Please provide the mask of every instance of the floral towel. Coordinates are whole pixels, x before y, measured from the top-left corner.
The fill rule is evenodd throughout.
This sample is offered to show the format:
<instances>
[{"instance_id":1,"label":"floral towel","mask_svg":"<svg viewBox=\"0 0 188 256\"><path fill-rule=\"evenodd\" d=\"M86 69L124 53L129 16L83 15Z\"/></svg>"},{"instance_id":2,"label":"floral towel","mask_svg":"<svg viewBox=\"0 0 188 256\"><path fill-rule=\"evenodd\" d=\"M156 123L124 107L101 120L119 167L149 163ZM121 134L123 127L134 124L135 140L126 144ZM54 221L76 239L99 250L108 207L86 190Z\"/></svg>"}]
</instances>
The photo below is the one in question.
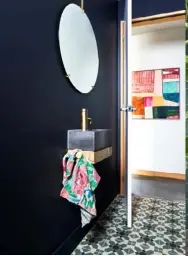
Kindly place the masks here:
<instances>
[{"instance_id":1,"label":"floral towel","mask_svg":"<svg viewBox=\"0 0 188 256\"><path fill-rule=\"evenodd\" d=\"M90 161L85 158L81 150L77 149L67 153L64 157L62 161L63 171L63 188L61 191L60 196L75 204L79 205L81 208L81 213L82 227L89 223L97 214L96 209L96 202L95 198L94 191L98 185L100 178L93 165Z\"/></svg>"}]
</instances>

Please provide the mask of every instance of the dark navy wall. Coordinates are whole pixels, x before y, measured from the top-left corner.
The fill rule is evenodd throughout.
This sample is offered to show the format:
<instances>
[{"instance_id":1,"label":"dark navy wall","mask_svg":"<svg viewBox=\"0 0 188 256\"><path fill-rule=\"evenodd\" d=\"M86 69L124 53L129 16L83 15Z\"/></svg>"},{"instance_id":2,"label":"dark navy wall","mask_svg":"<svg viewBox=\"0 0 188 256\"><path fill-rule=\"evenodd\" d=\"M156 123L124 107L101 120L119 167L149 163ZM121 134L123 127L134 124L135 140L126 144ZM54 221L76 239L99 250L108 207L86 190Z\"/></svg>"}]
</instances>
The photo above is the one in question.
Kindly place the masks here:
<instances>
[{"instance_id":1,"label":"dark navy wall","mask_svg":"<svg viewBox=\"0 0 188 256\"><path fill-rule=\"evenodd\" d=\"M164 13L173 12L183 10L185 10L185 1L183 0L132 0L132 17L135 18L143 17L148 16ZM122 21L124 17L124 0L120 0L120 6L121 6L120 10L120 14Z\"/></svg>"},{"instance_id":2,"label":"dark navy wall","mask_svg":"<svg viewBox=\"0 0 188 256\"><path fill-rule=\"evenodd\" d=\"M137 0L133 0L132 12L133 18L135 18L149 16L164 13L173 12L183 10L185 10L185 1L183 0L156 0L142 0L144 1Z\"/></svg>"},{"instance_id":3,"label":"dark navy wall","mask_svg":"<svg viewBox=\"0 0 188 256\"><path fill-rule=\"evenodd\" d=\"M59 197L61 186L62 175L60 170L61 160L66 148L66 130L80 128L80 112L82 107L89 108L89 113L93 120L93 128L111 128L113 140L113 156L95 166L102 178L101 182L96 192L97 202L97 208L100 215L118 192L118 177L116 167L116 139L117 81L117 0L93 0L85 1L85 9L93 25L97 40L100 60L99 76L94 90L89 95L83 95L74 90L65 76L61 61L57 40L57 31L59 18L62 10L70 1L54 0L1 0L0 17L0 30L1 34L0 47L0 100L1 104L0 113L0 143L1 147L0 162L0 206L1 210L0 219L0 254L50 254L54 252L64 254L71 252L88 229L80 229L80 211L76 206ZM80 4L80 0L73 0L72 2Z\"/></svg>"},{"instance_id":4,"label":"dark navy wall","mask_svg":"<svg viewBox=\"0 0 188 256\"><path fill-rule=\"evenodd\" d=\"M124 11L125 1L127 0L119 0L118 3L118 17L119 21L124 20Z\"/></svg>"}]
</instances>

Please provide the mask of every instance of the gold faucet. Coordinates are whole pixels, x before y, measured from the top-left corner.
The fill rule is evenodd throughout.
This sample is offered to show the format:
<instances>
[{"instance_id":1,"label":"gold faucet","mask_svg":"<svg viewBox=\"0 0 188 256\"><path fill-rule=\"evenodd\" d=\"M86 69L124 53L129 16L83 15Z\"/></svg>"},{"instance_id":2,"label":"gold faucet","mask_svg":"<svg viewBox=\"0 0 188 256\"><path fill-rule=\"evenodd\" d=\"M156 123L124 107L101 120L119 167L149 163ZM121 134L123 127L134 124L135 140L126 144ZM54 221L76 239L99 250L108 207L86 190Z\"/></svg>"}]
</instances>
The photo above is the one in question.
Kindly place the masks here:
<instances>
[{"instance_id":1,"label":"gold faucet","mask_svg":"<svg viewBox=\"0 0 188 256\"><path fill-rule=\"evenodd\" d=\"M84 131L88 130L88 124L92 124L92 118L88 117L88 110L83 108L81 114L81 127L82 131Z\"/></svg>"}]
</instances>

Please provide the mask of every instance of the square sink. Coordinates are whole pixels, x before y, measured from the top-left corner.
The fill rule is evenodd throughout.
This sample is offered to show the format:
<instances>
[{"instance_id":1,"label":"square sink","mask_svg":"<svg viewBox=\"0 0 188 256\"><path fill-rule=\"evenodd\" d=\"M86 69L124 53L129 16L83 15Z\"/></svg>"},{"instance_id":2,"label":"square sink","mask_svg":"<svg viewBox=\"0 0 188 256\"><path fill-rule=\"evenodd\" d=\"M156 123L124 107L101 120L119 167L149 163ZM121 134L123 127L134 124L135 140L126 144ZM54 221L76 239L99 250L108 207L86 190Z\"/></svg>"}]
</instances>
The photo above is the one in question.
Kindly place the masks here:
<instances>
[{"instance_id":1,"label":"square sink","mask_svg":"<svg viewBox=\"0 0 188 256\"><path fill-rule=\"evenodd\" d=\"M84 131L80 130L68 130L67 135L67 149L73 150L74 149L80 149L84 151L98 151L112 146L111 130L109 129L96 129Z\"/></svg>"}]
</instances>

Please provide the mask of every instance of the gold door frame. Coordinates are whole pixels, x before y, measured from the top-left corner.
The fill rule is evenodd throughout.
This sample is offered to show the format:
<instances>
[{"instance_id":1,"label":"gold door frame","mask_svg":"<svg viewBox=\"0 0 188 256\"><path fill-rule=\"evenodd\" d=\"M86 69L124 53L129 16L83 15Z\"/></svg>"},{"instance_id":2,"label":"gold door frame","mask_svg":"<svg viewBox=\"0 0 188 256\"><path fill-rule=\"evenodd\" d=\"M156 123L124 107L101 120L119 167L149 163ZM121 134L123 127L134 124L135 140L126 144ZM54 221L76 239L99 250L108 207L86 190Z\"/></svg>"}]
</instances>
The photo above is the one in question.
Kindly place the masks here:
<instances>
[{"instance_id":1,"label":"gold door frame","mask_svg":"<svg viewBox=\"0 0 188 256\"><path fill-rule=\"evenodd\" d=\"M124 144L125 138L125 123L124 114L121 110L120 113L120 194L124 195L125 185L124 187L125 179L125 159L125 142ZM125 75L124 74L124 62L125 50L124 52L125 46L125 41L124 43L125 35L125 26L124 21L121 21L120 26L120 105L121 107L125 105L125 101L124 96L125 95L124 88Z\"/></svg>"}]
</instances>

